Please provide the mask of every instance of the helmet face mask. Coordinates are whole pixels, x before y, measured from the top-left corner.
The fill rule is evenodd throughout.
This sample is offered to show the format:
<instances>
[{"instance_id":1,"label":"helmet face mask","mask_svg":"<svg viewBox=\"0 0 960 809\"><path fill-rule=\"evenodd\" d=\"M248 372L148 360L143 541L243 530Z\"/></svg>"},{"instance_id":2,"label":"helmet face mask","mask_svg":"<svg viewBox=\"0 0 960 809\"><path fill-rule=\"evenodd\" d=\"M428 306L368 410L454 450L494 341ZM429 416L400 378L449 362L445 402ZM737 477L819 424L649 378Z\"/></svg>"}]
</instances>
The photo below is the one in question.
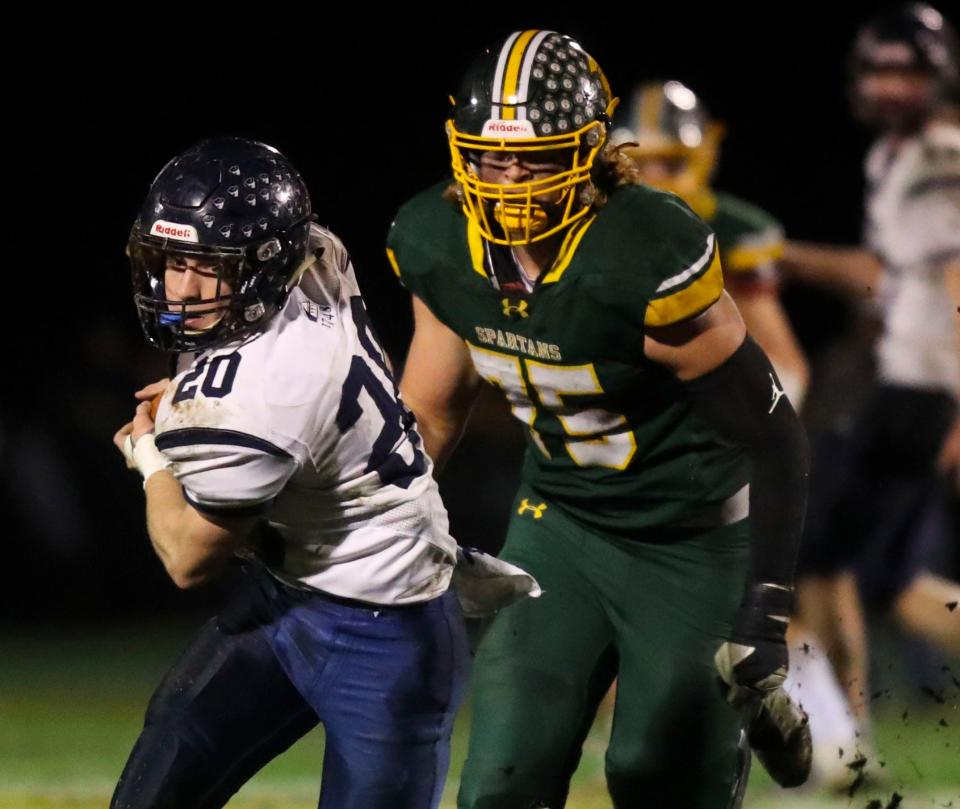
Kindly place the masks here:
<instances>
[{"instance_id":1,"label":"helmet face mask","mask_svg":"<svg viewBox=\"0 0 960 809\"><path fill-rule=\"evenodd\" d=\"M465 215L474 222L485 239L498 244L521 245L548 239L589 213L592 199L590 183L594 162L606 139L607 123L616 102L598 65L575 41L556 32L532 30L512 33L500 47L487 53L472 66L454 103L454 111L446 126L454 178ZM505 171L515 161L524 167L527 176L510 178Z\"/></svg>"},{"instance_id":2,"label":"helmet face mask","mask_svg":"<svg viewBox=\"0 0 960 809\"><path fill-rule=\"evenodd\" d=\"M179 246L131 237L128 249L133 274L134 300L144 332L152 345L166 351L198 350L213 347L239 336L245 324L256 322L266 311L255 303L245 305L243 294L234 294L234 290L241 290L245 279L251 279L253 274L243 253L228 253L220 251L186 250ZM171 273L179 274L188 271L211 280L203 284L208 292L182 296L170 290Z\"/></svg>"},{"instance_id":3,"label":"helmet face mask","mask_svg":"<svg viewBox=\"0 0 960 809\"><path fill-rule=\"evenodd\" d=\"M309 260L309 226L313 218L308 192L298 173L279 152L263 144L238 138L216 138L197 144L169 162L155 179L130 234L127 250L131 265L135 304L147 342L167 352L196 351L211 348L248 336L282 306L291 282ZM185 273L192 273L184 288Z\"/></svg>"},{"instance_id":4,"label":"helmet face mask","mask_svg":"<svg viewBox=\"0 0 960 809\"><path fill-rule=\"evenodd\" d=\"M448 127L454 179L459 184L465 214L476 222L485 239L502 244L526 244L548 238L588 214L589 206L583 205L578 190L589 183L594 160L605 138L602 124L595 122L569 135L540 138L495 140L473 136L457 130L454 121L449 121ZM484 163L488 162L495 170L503 170L515 160L526 166L532 178L522 182L492 182L482 179Z\"/></svg>"}]
</instances>

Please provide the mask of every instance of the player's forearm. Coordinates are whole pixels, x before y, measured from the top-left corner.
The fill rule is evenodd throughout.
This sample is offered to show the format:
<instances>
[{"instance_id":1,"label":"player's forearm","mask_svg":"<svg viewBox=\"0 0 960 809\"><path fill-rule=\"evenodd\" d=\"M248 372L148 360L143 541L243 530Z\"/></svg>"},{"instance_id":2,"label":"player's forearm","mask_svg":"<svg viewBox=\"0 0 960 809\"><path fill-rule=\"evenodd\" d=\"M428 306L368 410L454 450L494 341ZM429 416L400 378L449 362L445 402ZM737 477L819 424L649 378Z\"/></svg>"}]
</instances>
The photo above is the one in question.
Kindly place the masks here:
<instances>
[{"instance_id":1,"label":"player's forearm","mask_svg":"<svg viewBox=\"0 0 960 809\"><path fill-rule=\"evenodd\" d=\"M751 460L750 519L751 548L747 590L754 585L769 584L791 588L805 513L809 462L806 436L795 412L785 396L766 357L752 339L748 339L724 364L709 373L686 383L698 415L715 429L722 438L745 448Z\"/></svg>"},{"instance_id":2,"label":"player's forearm","mask_svg":"<svg viewBox=\"0 0 960 809\"><path fill-rule=\"evenodd\" d=\"M480 380L475 370L466 345L460 337L436 317L423 301L414 296L412 301L415 323L415 329L400 385L401 396L404 402L416 415L419 431L424 440L426 450L433 460L437 471L441 469L459 441L479 391Z\"/></svg>"},{"instance_id":3,"label":"player's forearm","mask_svg":"<svg viewBox=\"0 0 960 809\"><path fill-rule=\"evenodd\" d=\"M813 284L827 286L856 296L869 297L877 293L883 267L874 254L861 247L834 246L794 241L789 241L786 245L784 254L780 261L781 266L787 274Z\"/></svg>"},{"instance_id":4,"label":"player's forearm","mask_svg":"<svg viewBox=\"0 0 960 809\"><path fill-rule=\"evenodd\" d=\"M461 439L469 416L469 408L465 413L453 412L446 414L438 412L405 391L401 384L401 391L405 403L413 412L417 419L417 429L424 442L424 448L433 461L436 473L441 470Z\"/></svg>"},{"instance_id":5,"label":"player's forearm","mask_svg":"<svg viewBox=\"0 0 960 809\"><path fill-rule=\"evenodd\" d=\"M768 359L749 336L722 365L686 384L699 416L728 441L745 447L750 457L750 547L746 585L728 637L715 655L715 663L724 682L734 687L727 698L738 701L752 694L761 695L774 693L785 678L788 662L785 635L791 611L793 578L805 511L808 464L806 437L796 415L778 383Z\"/></svg>"},{"instance_id":6,"label":"player's forearm","mask_svg":"<svg viewBox=\"0 0 960 809\"><path fill-rule=\"evenodd\" d=\"M185 499L181 485L170 472L165 470L153 473L145 483L147 529L153 548L173 581L178 587L186 589L200 585L215 577L230 556L230 551L209 542L204 535L204 525L198 524L196 512Z\"/></svg>"}]
</instances>

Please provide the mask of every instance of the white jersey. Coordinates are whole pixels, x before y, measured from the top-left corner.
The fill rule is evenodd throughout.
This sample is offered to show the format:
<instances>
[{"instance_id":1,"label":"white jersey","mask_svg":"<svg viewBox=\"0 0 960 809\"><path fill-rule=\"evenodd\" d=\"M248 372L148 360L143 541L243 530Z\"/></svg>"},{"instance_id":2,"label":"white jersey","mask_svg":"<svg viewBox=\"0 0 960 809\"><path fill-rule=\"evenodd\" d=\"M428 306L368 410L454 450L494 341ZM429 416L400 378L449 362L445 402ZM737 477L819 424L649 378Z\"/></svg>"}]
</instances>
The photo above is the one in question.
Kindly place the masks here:
<instances>
[{"instance_id":1,"label":"white jersey","mask_svg":"<svg viewBox=\"0 0 960 809\"><path fill-rule=\"evenodd\" d=\"M165 392L156 419L156 444L168 458L189 502L202 512L213 514L261 514L284 539L284 562L274 573L335 595L380 604L402 604L432 599L447 590L458 550L448 531L448 520L411 415L397 400L394 382L370 327L351 263L341 242L332 233L315 226L311 235L312 245L323 253L289 295L282 310L254 337L203 353L180 355L177 374Z\"/></svg>"},{"instance_id":2,"label":"white jersey","mask_svg":"<svg viewBox=\"0 0 960 809\"><path fill-rule=\"evenodd\" d=\"M885 330L878 344L878 363L881 379L913 388L960 390L960 362L955 325L956 311L946 291L943 274L945 263L960 256L960 127L937 122L896 147L888 138L878 141L867 156L866 170L868 183L866 243L883 261L885 272L880 297Z\"/></svg>"}]
</instances>

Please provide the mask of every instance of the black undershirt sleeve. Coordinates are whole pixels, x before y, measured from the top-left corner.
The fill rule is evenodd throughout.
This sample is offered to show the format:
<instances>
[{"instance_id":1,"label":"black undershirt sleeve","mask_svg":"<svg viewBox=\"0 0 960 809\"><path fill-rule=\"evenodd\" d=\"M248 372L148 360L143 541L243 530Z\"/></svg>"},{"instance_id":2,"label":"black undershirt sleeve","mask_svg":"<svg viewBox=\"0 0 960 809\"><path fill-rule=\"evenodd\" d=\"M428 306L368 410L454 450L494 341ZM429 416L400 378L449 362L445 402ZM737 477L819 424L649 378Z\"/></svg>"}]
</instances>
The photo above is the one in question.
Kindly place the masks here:
<instances>
[{"instance_id":1,"label":"black undershirt sleeve","mask_svg":"<svg viewBox=\"0 0 960 809\"><path fill-rule=\"evenodd\" d=\"M750 491L750 532L751 544L747 591L760 584L772 584L787 588L792 585L805 514L809 468L809 450L805 432L767 357L754 340L748 335L739 348L716 369L685 384L699 417L717 430L723 440L746 448L752 464Z\"/></svg>"}]
</instances>

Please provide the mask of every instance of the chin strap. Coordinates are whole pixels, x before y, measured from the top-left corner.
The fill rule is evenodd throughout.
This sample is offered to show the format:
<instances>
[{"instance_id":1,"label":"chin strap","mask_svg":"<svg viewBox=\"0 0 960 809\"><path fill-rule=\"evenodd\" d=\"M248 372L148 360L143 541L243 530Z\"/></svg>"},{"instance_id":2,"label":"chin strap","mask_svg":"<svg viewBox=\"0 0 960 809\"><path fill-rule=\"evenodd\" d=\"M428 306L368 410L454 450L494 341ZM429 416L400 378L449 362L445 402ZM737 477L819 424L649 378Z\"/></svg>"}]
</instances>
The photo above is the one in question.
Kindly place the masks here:
<instances>
[{"instance_id":1,"label":"chin strap","mask_svg":"<svg viewBox=\"0 0 960 809\"><path fill-rule=\"evenodd\" d=\"M298 285L304 273L312 266L319 261L324 252L324 246L319 246L316 250L308 251L307 255L291 276L286 286L286 291L288 292Z\"/></svg>"}]
</instances>

